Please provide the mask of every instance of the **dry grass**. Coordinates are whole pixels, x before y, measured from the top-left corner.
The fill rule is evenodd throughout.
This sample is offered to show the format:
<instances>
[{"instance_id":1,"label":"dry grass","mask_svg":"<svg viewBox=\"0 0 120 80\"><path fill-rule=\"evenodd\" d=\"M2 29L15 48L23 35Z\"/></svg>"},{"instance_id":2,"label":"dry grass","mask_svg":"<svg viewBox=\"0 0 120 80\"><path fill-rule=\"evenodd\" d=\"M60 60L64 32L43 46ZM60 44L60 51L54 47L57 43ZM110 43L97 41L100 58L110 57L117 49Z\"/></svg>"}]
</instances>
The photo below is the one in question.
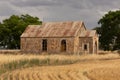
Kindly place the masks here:
<instances>
[{"instance_id":1,"label":"dry grass","mask_svg":"<svg viewBox=\"0 0 120 80\"><path fill-rule=\"evenodd\" d=\"M17 80L90 80L86 78L84 76L80 71L76 70L65 70L57 71L59 70L55 71L57 70L52 71L54 70L50 70L46 72L41 71L41 69L34 69L34 72L32 69L32 71L29 69L25 69L27 70L23 70L19 71L21 70L10 72L12 73L8 73L1 76L1 79L5 80L4 79L6 78L8 80L14 80L12 79Z\"/></svg>"},{"instance_id":2,"label":"dry grass","mask_svg":"<svg viewBox=\"0 0 120 80\"><path fill-rule=\"evenodd\" d=\"M97 68L92 70L88 72L87 76L92 80L120 80L120 73L119 75L120 71L120 67L119 69L120 65L119 64L119 68L118 66L117 68L112 66L111 68L107 67L108 68Z\"/></svg>"},{"instance_id":3,"label":"dry grass","mask_svg":"<svg viewBox=\"0 0 120 80\"><path fill-rule=\"evenodd\" d=\"M80 56L76 55L42 55L14 55L6 54L8 55L2 54L0 54L0 64L6 64L15 61L24 60L28 59L27 60L37 59L41 60L48 59L51 61L60 60L58 61L70 61L76 62L74 64L66 65L52 66L54 65L48 66L43 66L45 65L38 67L40 66L34 66L29 68L15 69L11 71L9 71L5 73L0 76L0 80L92 80L90 79L97 80L119 80L119 77L120 75L118 74L120 70L120 56L118 54L114 54L98 55L84 55ZM66 62L64 63L68 64Z\"/></svg>"},{"instance_id":4,"label":"dry grass","mask_svg":"<svg viewBox=\"0 0 120 80\"><path fill-rule=\"evenodd\" d=\"M61 60L65 60L78 61L76 60L81 61L94 60L98 59L97 60L112 59L115 59L120 58L119 54L114 54L100 55L94 55L96 54L90 55L81 55L83 56L79 55L81 56L77 55L25 55L27 54L19 55L5 54L0 54L0 64L2 64L14 61L26 59L44 59L57 60L55 59Z\"/></svg>"},{"instance_id":5,"label":"dry grass","mask_svg":"<svg viewBox=\"0 0 120 80\"><path fill-rule=\"evenodd\" d=\"M50 66L34 67L23 69L17 70L6 73L2 75L1 76L0 78L4 80L6 79L7 80L119 80L120 76L119 72L120 70L120 59L115 59L117 60L104 60L106 61L102 60L103 61L99 60L95 60L91 61L81 62L74 64L68 65Z\"/></svg>"}]
</instances>

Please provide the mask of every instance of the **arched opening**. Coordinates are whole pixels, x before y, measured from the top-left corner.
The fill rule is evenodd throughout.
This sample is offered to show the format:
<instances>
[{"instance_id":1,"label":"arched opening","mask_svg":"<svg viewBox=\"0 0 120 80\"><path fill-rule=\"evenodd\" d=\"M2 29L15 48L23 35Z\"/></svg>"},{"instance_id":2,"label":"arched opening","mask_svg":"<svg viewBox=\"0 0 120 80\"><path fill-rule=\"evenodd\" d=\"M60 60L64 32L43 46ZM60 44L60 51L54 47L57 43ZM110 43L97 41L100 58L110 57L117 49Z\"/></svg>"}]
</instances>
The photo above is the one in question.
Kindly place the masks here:
<instances>
[{"instance_id":1,"label":"arched opening","mask_svg":"<svg viewBox=\"0 0 120 80\"><path fill-rule=\"evenodd\" d=\"M44 39L42 41L42 51L47 51L47 41L48 40Z\"/></svg>"},{"instance_id":2,"label":"arched opening","mask_svg":"<svg viewBox=\"0 0 120 80\"><path fill-rule=\"evenodd\" d=\"M66 51L66 40L62 40L61 43L61 51L64 52Z\"/></svg>"}]
</instances>

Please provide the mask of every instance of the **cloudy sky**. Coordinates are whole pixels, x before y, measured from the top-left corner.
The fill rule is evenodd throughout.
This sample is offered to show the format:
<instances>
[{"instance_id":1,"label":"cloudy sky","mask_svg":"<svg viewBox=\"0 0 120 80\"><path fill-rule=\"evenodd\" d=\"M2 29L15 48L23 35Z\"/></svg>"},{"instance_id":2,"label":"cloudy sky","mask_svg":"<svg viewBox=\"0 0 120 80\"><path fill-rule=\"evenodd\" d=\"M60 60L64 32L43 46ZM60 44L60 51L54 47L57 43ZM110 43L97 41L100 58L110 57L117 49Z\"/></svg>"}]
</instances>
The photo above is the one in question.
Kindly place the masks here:
<instances>
[{"instance_id":1,"label":"cloudy sky","mask_svg":"<svg viewBox=\"0 0 120 80\"><path fill-rule=\"evenodd\" d=\"M52 21L84 21L85 24L87 28L92 29L92 28L97 26L97 23L100 18L106 13L110 10L116 10L120 9L120 0L0 0L0 20L1 22L4 18L5 19L14 14L18 15L23 14L30 14L30 15L38 17L45 22Z\"/></svg>"}]
</instances>

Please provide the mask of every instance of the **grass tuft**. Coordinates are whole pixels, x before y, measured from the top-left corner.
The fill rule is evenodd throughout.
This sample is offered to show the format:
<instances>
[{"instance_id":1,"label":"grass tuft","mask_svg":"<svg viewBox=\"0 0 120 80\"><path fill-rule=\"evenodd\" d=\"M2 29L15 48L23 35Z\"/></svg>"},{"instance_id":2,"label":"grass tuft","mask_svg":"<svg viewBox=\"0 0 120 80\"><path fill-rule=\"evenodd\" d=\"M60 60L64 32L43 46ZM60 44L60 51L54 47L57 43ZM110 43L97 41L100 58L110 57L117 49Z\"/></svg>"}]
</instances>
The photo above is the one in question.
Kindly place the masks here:
<instances>
[{"instance_id":1,"label":"grass tuft","mask_svg":"<svg viewBox=\"0 0 120 80\"><path fill-rule=\"evenodd\" d=\"M36 66L41 66L54 65L60 65L71 64L77 62L77 60L73 61L68 59L69 60L65 60L53 59L48 58L42 59L38 59L32 58L34 59L24 59L10 62L3 64L0 66L0 75L8 71L10 71L18 69L26 68Z\"/></svg>"}]
</instances>

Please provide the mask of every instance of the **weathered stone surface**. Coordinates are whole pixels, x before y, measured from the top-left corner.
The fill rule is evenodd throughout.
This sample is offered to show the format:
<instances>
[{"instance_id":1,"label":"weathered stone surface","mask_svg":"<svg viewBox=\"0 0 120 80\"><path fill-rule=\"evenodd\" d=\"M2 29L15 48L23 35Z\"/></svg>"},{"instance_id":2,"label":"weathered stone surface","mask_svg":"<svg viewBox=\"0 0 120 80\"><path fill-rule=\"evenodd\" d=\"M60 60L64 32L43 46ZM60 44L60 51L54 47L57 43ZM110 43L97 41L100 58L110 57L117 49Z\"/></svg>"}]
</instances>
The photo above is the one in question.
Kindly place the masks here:
<instances>
[{"instance_id":1,"label":"weathered stone surface","mask_svg":"<svg viewBox=\"0 0 120 80\"><path fill-rule=\"evenodd\" d=\"M82 54L97 53L98 49L98 37L95 30L90 30L92 31L86 30L86 29L83 22L60 22L55 23L50 23L42 25L42 27L40 27L38 26L34 27L35 25L31 27L29 26L22 35L21 38L21 50L22 52L35 53L40 54L45 51L41 50L43 49L43 40L47 40L47 48L46 52L49 54L64 54L62 53L69 54ZM62 51L63 47L62 43L61 45L62 40L65 40L65 45L67 46L64 46L66 50L64 51ZM44 27L45 25L45 28L42 28ZM62 31L59 30L64 30ZM55 31L52 31L53 30ZM51 34L48 34L49 33ZM48 37L45 37L46 36Z\"/></svg>"},{"instance_id":2,"label":"weathered stone surface","mask_svg":"<svg viewBox=\"0 0 120 80\"><path fill-rule=\"evenodd\" d=\"M47 44L48 42L47 47L47 53L53 54L56 53L62 53L61 50L61 42L62 40L66 40L66 53L70 54L74 53L74 38L21 38L21 51L25 52L36 53L41 53L42 51L42 41L43 39L47 39Z\"/></svg>"}]
</instances>

